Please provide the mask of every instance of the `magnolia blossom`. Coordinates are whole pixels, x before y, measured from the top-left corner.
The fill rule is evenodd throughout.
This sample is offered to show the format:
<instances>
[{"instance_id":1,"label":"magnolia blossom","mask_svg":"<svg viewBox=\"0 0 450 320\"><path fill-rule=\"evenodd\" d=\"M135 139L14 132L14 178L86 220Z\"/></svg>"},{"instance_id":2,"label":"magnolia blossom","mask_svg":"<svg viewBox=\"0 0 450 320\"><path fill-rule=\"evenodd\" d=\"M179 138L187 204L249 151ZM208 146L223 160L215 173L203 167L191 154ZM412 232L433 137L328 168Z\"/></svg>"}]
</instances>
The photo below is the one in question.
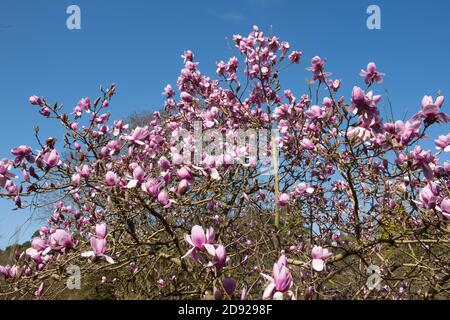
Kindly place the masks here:
<instances>
[{"instance_id":1,"label":"magnolia blossom","mask_svg":"<svg viewBox=\"0 0 450 320\"><path fill-rule=\"evenodd\" d=\"M59 155L57 151L53 149L49 152L46 152L43 156L43 162L50 168L60 165L61 163Z\"/></svg>"},{"instance_id":2,"label":"magnolia blossom","mask_svg":"<svg viewBox=\"0 0 450 320\"><path fill-rule=\"evenodd\" d=\"M105 178L105 183L109 186L114 186L116 183L116 174L114 172L110 171L106 173Z\"/></svg>"},{"instance_id":3,"label":"magnolia blossom","mask_svg":"<svg viewBox=\"0 0 450 320\"><path fill-rule=\"evenodd\" d=\"M177 175L180 179L185 180L192 180L193 176L191 171L188 167L184 166L177 171Z\"/></svg>"},{"instance_id":4,"label":"magnolia blossom","mask_svg":"<svg viewBox=\"0 0 450 320\"><path fill-rule=\"evenodd\" d=\"M446 218L450 219L450 199L447 197L442 200L437 208Z\"/></svg>"},{"instance_id":5,"label":"magnolia blossom","mask_svg":"<svg viewBox=\"0 0 450 320\"><path fill-rule=\"evenodd\" d=\"M32 246L25 251L27 255L31 257L37 264L39 264L43 262L43 256L44 256L52 249L47 240L44 239L40 237L36 237L32 240L31 245Z\"/></svg>"},{"instance_id":6,"label":"magnolia blossom","mask_svg":"<svg viewBox=\"0 0 450 320\"><path fill-rule=\"evenodd\" d=\"M366 94L364 90L359 87L355 86L352 91L351 106L350 110L355 114L360 116L358 120L358 125L364 128L372 130L377 133L381 133L384 131L384 127L382 121L379 110L377 107L377 105L381 99L381 95L374 95L372 91L371 91Z\"/></svg>"},{"instance_id":7,"label":"magnolia blossom","mask_svg":"<svg viewBox=\"0 0 450 320\"><path fill-rule=\"evenodd\" d=\"M64 250L69 249L74 247L74 243L73 239L72 234L62 229L56 229L55 232L50 235L49 242L50 247L54 250Z\"/></svg>"},{"instance_id":8,"label":"magnolia blossom","mask_svg":"<svg viewBox=\"0 0 450 320\"><path fill-rule=\"evenodd\" d=\"M434 175L432 168L435 164L437 160L435 156L429 151L421 150L420 146L416 146L413 151L408 154L408 157L413 160L413 169L418 169L418 168L422 169L425 177L430 181L433 181Z\"/></svg>"},{"instance_id":9,"label":"magnolia blossom","mask_svg":"<svg viewBox=\"0 0 450 320\"><path fill-rule=\"evenodd\" d=\"M420 202L415 201L419 204L421 204L424 206L429 209L433 209L436 205L438 200L439 191L436 185L432 183L430 183L420 191L419 198L420 198Z\"/></svg>"},{"instance_id":10,"label":"magnolia blossom","mask_svg":"<svg viewBox=\"0 0 450 320\"><path fill-rule=\"evenodd\" d=\"M300 182L294 189L295 195L299 196L305 194L305 193L310 194L314 193L314 188L310 187L309 185L304 182Z\"/></svg>"},{"instance_id":11,"label":"magnolia blossom","mask_svg":"<svg viewBox=\"0 0 450 320\"><path fill-rule=\"evenodd\" d=\"M298 51L291 51L293 52L289 55L289 59L291 63L295 63L298 64L300 63L300 59L302 55L302 52Z\"/></svg>"},{"instance_id":12,"label":"magnolia blossom","mask_svg":"<svg viewBox=\"0 0 450 320\"><path fill-rule=\"evenodd\" d=\"M172 202L170 201L168 193L164 190L163 190L159 192L157 199L160 205L166 208L170 207Z\"/></svg>"},{"instance_id":13,"label":"magnolia blossom","mask_svg":"<svg viewBox=\"0 0 450 320\"><path fill-rule=\"evenodd\" d=\"M278 201L277 199L277 204L282 207L285 206L289 205L289 201L290 199L289 195L285 193L281 193L279 196Z\"/></svg>"},{"instance_id":14,"label":"magnolia blossom","mask_svg":"<svg viewBox=\"0 0 450 320\"><path fill-rule=\"evenodd\" d=\"M236 288L236 280L232 278L224 278L222 282L223 286L224 289L226 293L230 296L232 296Z\"/></svg>"},{"instance_id":15,"label":"magnolia blossom","mask_svg":"<svg viewBox=\"0 0 450 320\"><path fill-rule=\"evenodd\" d=\"M32 159L28 157L31 155L32 151L31 147L23 145L21 145L11 150L11 153L19 160L23 159L24 158L28 158L29 161Z\"/></svg>"},{"instance_id":16,"label":"magnolia blossom","mask_svg":"<svg viewBox=\"0 0 450 320\"><path fill-rule=\"evenodd\" d=\"M44 290L45 286L43 281L35 292L34 294L36 298L40 298L42 297L44 293Z\"/></svg>"},{"instance_id":17,"label":"magnolia blossom","mask_svg":"<svg viewBox=\"0 0 450 320\"><path fill-rule=\"evenodd\" d=\"M32 96L30 96L29 100L30 104L35 105L39 105L41 104L41 100L38 96L34 95Z\"/></svg>"},{"instance_id":18,"label":"magnolia blossom","mask_svg":"<svg viewBox=\"0 0 450 320\"><path fill-rule=\"evenodd\" d=\"M224 267L226 263L228 260L226 251L224 246L219 244L220 245L215 245L215 250L214 255L208 265L208 266L217 268L215 270L219 270Z\"/></svg>"},{"instance_id":19,"label":"magnolia blossom","mask_svg":"<svg viewBox=\"0 0 450 320\"><path fill-rule=\"evenodd\" d=\"M198 225L193 226L191 231L191 235L185 234L185 241L192 247L183 257L190 256L193 260L197 260L199 252L207 252L212 256L216 256L216 250L213 244L215 237L215 233L213 228L211 227L207 229L206 234L203 228Z\"/></svg>"},{"instance_id":20,"label":"magnolia blossom","mask_svg":"<svg viewBox=\"0 0 450 320\"><path fill-rule=\"evenodd\" d=\"M423 119L429 123L431 123L435 121L443 123L450 121L450 116L440 111L444 102L445 98L444 96L438 96L435 100L430 96L424 96L422 100L420 112L413 117L415 119Z\"/></svg>"},{"instance_id":21,"label":"magnolia blossom","mask_svg":"<svg viewBox=\"0 0 450 320\"><path fill-rule=\"evenodd\" d=\"M269 281L269 283L264 291L263 296L263 300L282 300L284 297L284 293L287 293L288 299L295 299L293 292L289 290L293 286L292 276L289 269L287 265L287 259L283 253L273 267L273 277L263 273L260 274Z\"/></svg>"},{"instance_id":22,"label":"magnolia blossom","mask_svg":"<svg viewBox=\"0 0 450 320\"><path fill-rule=\"evenodd\" d=\"M378 83L382 83L384 74L377 71L377 68L375 63L371 62L367 65L367 72L366 70L362 70L360 71L360 75L365 78L365 82L366 84L370 84L374 82Z\"/></svg>"},{"instance_id":23,"label":"magnolia blossom","mask_svg":"<svg viewBox=\"0 0 450 320\"><path fill-rule=\"evenodd\" d=\"M137 164L133 170L133 179L130 180L126 187L127 188L133 188L137 186L139 184L143 182L145 177L145 173L142 168L138 165Z\"/></svg>"},{"instance_id":24,"label":"magnolia blossom","mask_svg":"<svg viewBox=\"0 0 450 320\"><path fill-rule=\"evenodd\" d=\"M333 255L328 250L323 248L319 246L314 246L311 253L312 257L312 265L313 269L319 272L323 270L325 266L325 260Z\"/></svg>"},{"instance_id":25,"label":"magnolia blossom","mask_svg":"<svg viewBox=\"0 0 450 320\"><path fill-rule=\"evenodd\" d=\"M445 152L450 152L450 133L446 135L441 135L435 140L436 148L436 149L441 150L442 150Z\"/></svg>"},{"instance_id":26,"label":"magnolia blossom","mask_svg":"<svg viewBox=\"0 0 450 320\"><path fill-rule=\"evenodd\" d=\"M322 57L316 56L312 58L311 63L311 67L308 67L307 70L312 72L313 74L313 81L319 80L321 82L325 82L325 78L331 75L332 74L328 72L324 72L324 66L326 61L321 58Z\"/></svg>"},{"instance_id":27,"label":"magnolia blossom","mask_svg":"<svg viewBox=\"0 0 450 320\"><path fill-rule=\"evenodd\" d=\"M165 94L167 98L170 98L174 96L175 94L175 92L170 84L166 85L163 92L162 93L164 96Z\"/></svg>"},{"instance_id":28,"label":"magnolia blossom","mask_svg":"<svg viewBox=\"0 0 450 320\"><path fill-rule=\"evenodd\" d=\"M90 101L89 97L84 97L86 98L83 98L79 101L78 106L86 110L87 113L91 112L90 111L90 106L91 108Z\"/></svg>"},{"instance_id":29,"label":"magnolia blossom","mask_svg":"<svg viewBox=\"0 0 450 320\"><path fill-rule=\"evenodd\" d=\"M96 231L96 235L98 239L104 239L106 237L107 231L107 227L106 223L99 223L101 224L97 224L95 228Z\"/></svg>"},{"instance_id":30,"label":"magnolia blossom","mask_svg":"<svg viewBox=\"0 0 450 320\"><path fill-rule=\"evenodd\" d=\"M138 126L133 130L131 135L123 137L127 140L131 142L129 143L134 143L140 145L145 145L145 140L148 136L150 133L148 129L148 127L140 127Z\"/></svg>"},{"instance_id":31,"label":"magnolia blossom","mask_svg":"<svg viewBox=\"0 0 450 320\"><path fill-rule=\"evenodd\" d=\"M6 159L2 159L1 161L0 159L0 188L5 188L6 185L9 180L16 178L16 176L9 171L12 169L12 163L10 160Z\"/></svg>"},{"instance_id":32,"label":"magnolia blossom","mask_svg":"<svg viewBox=\"0 0 450 320\"><path fill-rule=\"evenodd\" d=\"M114 260L109 256L105 254L107 247L107 242L105 238L107 233L107 225L104 223L100 223L95 226L96 237L92 236L90 240L92 251L88 251L81 254L81 256L86 257L102 257L106 259L110 264L114 263Z\"/></svg>"},{"instance_id":33,"label":"magnolia blossom","mask_svg":"<svg viewBox=\"0 0 450 320\"><path fill-rule=\"evenodd\" d=\"M0 265L0 272L4 277L6 279L12 278L16 277L19 273L19 268L17 265L13 265L12 267L9 265L4 266Z\"/></svg>"},{"instance_id":34,"label":"magnolia blossom","mask_svg":"<svg viewBox=\"0 0 450 320\"><path fill-rule=\"evenodd\" d=\"M301 146L306 150L313 150L315 146L313 142L309 139L307 138L303 138L300 143Z\"/></svg>"},{"instance_id":35,"label":"magnolia blossom","mask_svg":"<svg viewBox=\"0 0 450 320\"><path fill-rule=\"evenodd\" d=\"M305 112L305 115L310 119L314 120L323 118L325 114L325 110L320 107L321 106L315 105Z\"/></svg>"},{"instance_id":36,"label":"magnolia blossom","mask_svg":"<svg viewBox=\"0 0 450 320\"><path fill-rule=\"evenodd\" d=\"M105 254L105 253L107 249L107 243L106 239L99 239L95 237L91 237L90 239L90 243L92 250L92 251L83 252L81 255L83 257L102 257L106 259L106 261L112 264L115 263L113 259L109 256Z\"/></svg>"}]
</instances>

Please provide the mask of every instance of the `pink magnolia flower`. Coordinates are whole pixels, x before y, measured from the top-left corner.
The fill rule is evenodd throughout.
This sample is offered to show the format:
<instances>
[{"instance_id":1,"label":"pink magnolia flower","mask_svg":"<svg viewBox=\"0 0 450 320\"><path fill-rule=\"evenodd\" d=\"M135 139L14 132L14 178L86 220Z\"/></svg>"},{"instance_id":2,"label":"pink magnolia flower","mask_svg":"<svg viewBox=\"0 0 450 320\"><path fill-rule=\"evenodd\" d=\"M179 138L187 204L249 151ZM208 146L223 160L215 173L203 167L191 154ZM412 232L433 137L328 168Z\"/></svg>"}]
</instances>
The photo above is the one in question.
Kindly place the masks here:
<instances>
[{"instance_id":1,"label":"pink magnolia flower","mask_svg":"<svg viewBox=\"0 0 450 320\"><path fill-rule=\"evenodd\" d=\"M150 178L142 185L142 189L154 198L157 198L159 194L160 188L160 186L158 182L154 179Z\"/></svg>"},{"instance_id":2,"label":"pink magnolia flower","mask_svg":"<svg viewBox=\"0 0 450 320\"><path fill-rule=\"evenodd\" d=\"M293 292L289 290L293 286L292 276L289 269L287 265L287 259L283 253L273 267L273 277L270 276L263 273L260 274L269 281L269 283L264 291L263 296L263 300L283 300L284 294L286 291L289 299L295 299Z\"/></svg>"},{"instance_id":3,"label":"pink magnolia flower","mask_svg":"<svg viewBox=\"0 0 450 320\"><path fill-rule=\"evenodd\" d=\"M352 91L352 106L356 114L363 115L367 116L373 113L376 108L376 104L381 100L381 95L376 95L374 96L372 90L366 94L362 88L355 86Z\"/></svg>"},{"instance_id":4,"label":"pink magnolia flower","mask_svg":"<svg viewBox=\"0 0 450 320\"><path fill-rule=\"evenodd\" d=\"M50 235L49 242L50 247L54 250L59 250L63 251L67 249L73 248L74 244L72 234L62 229L56 229L55 232Z\"/></svg>"},{"instance_id":5,"label":"pink magnolia flower","mask_svg":"<svg viewBox=\"0 0 450 320\"><path fill-rule=\"evenodd\" d=\"M442 212L442 213L446 218L450 219L450 199L447 197L441 201L441 202L439 206L437 206L437 209Z\"/></svg>"},{"instance_id":6,"label":"pink magnolia flower","mask_svg":"<svg viewBox=\"0 0 450 320\"><path fill-rule=\"evenodd\" d=\"M119 135L122 131L128 129L129 127L129 125L128 124L124 124L122 120L116 120L115 122L114 120L114 125L113 134L115 137Z\"/></svg>"},{"instance_id":7,"label":"pink magnolia flower","mask_svg":"<svg viewBox=\"0 0 450 320\"><path fill-rule=\"evenodd\" d=\"M30 97L29 100L30 104L35 105L40 105L42 101L41 100L38 96L34 95Z\"/></svg>"},{"instance_id":8,"label":"pink magnolia flower","mask_svg":"<svg viewBox=\"0 0 450 320\"><path fill-rule=\"evenodd\" d=\"M72 175L71 180L71 182L75 185L80 185L81 181L81 177L79 173L75 173L77 174Z\"/></svg>"},{"instance_id":9,"label":"pink magnolia flower","mask_svg":"<svg viewBox=\"0 0 450 320\"><path fill-rule=\"evenodd\" d=\"M361 88L355 86L352 91L352 95L351 104L350 110L355 114L359 115L358 121L358 125L363 128L372 130L376 133L384 133L384 128L381 116L377 105L381 99L381 95L373 95L373 92L371 91L366 94Z\"/></svg>"},{"instance_id":10,"label":"pink magnolia flower","mask_svg":"<svg viewBox=\"0 0 450 320\"><path fill-rule=\"evenodd\" d=\"M224 289L226 293L230 296L232 296L236 288L236 280L232 278L224 278L222 282L223 286Z\"/></svg>"},{"instance_id":11,"label":"pink magnolia flower","mask_svg":"<svg viewBox=\"0 0 450 320\"><path fill-rule=\"evenodd\" d=\"M54 149L49 152L46 152L43 156L43 162L50 168L60 165L61 163L59 155L59 153Z\"/></svg>"},{"instance_id":12,"label":"pink magnolia flower","mask_svg":"<svg viewBox=\"0 0 450 320\"><path fill-rule=\"evenodd\" d=\"M142 183L145 178L145 173L141 167L137 165L133 170L133 179L129 181L126 187L127 188L135 188L138 184Z\"/></svg>"},{"instance_id":13,"label":"pink magnolia flower","mask_svg":"<svg viewBox=\"0 0 450 320\"><path fill-rule=\"evenodd\" d=\"M419 196L420 200L419 204L421 204L427 208L427 209L431 209L435 208L436 205L438 200L439 191L436 185L432 183L430 183L425 187L421 190Z\"/></svg>"},{"instance_id":14,"label":"pink magnolia flower","mask_svg":"<svg viewBox=\"0 0 450 320\"><path fill-rule=\"evenodd\" d=\"M168 194L165 190L161 190L163 191L160 191L157 198L160 205L166 208L170 207L171 203L170 199L169 198Z\"/></svg>"},{"instance_id":15,"label":"pink magnolia flower","mask_svg":"<svg viewBox=\"0 0 450 320\"><path fill-rule=\"evenodd\" d=\"M81 117L83 112L83 108L78 105L76 106L75 106L73 110L73 114L74 114L76 119Z\"/></svg>"},{"instance_id":16,"label":"pink magnolia flower","mask_svg":"<svg viewBox=\"0 0 450 320\"><path fill-rule=\"evenodd\" d=\"M327 249L325 249L320 246L314 246L311 254L313 259L312 260L312 265L313 269L319 272L323 270L325 266L325 260L333 255Z\"/></svg>"},{"instance_id":17,"label":"pink magnolia flower","mask_svg":"<svg viewBox=\"0 0 450 320\"><path fill-rule=\"evenodd\" d=\"M83 98L79 101L78 106L79 106L84 109L89 113L90 109L90 100L87 96L86 98Z\"/></svg>"},{"instance_id":18,"label":"pink magnolia flower","mask_svg":"<svg viewBox=\"0 0 450 320\"><path fill-rule=\"evenodd\" d=\"M193 61L194 54L193 53L191 50L187 50L180 56L184 59L184 63L188 62L189 61Z\"/></svg>"},{"instance_id":19,"label":"pink magnolia flower","mask_svg":"<svg viewBox=\"0 0 450 320\"><path fill-rule=\"evenodd\" d=\"M223 61L221 59L221 61L217 63L217 67L216 72L219 76L224 76L225 73L227 68L227 64Z\"/></svg>"},{"instance_id":20,"label":"pink magnolia flower","mask_svg":"<svg viewBox=\"0 0 450 320\"><path fill-rule=\"evenodd\" d=\"M313 142L309 139L307 138L303 138L300 143L301 146L306 150L313 150L315 146Z\"/></svg>"},{"instance_id":21,"label":"pink magnolia flower","mask_svg":"<svg viewBox=\"0 0 450 320\"><path fill-rule=\"evenodd\" d=\"M340 88L341 84L342 81L338 79L334 80L330 80L332 79L328 80L328 82L327 82L329 87L334 91L336 91Z\"/></svg>"},{"instance_id":22,"label":"pink magnolia flower","mask_svg":"<svg viewBox=\"0 0 450 320\"><path fill-rule=\"evenodd\" d=\"M77 122L72 122L70 126L70 127L73 131L77 131L79 128L79 126Z\"/></svg>"},{"instance_id":23,"label":"pink magnolia flower","mask_svg":"<svg viewBox=\"0 0 450 320\"><path fill-rule=\"evenodd\" d=\"M181 92L180 97L184 102L189 103L193 101L193 99L192 95L186 92Z\"/></svg>"},{"instance_id":24,"label":"pink magnolia flower","mask_svg":"<svg viewBox=\"0 0 450 320\"><path fill-rule=\"evenodd\" d=\"M330 76L332 74L328 72L324 72L324 66L326 62L321 58L318 56L316 56L312 58L311 63L311 67L310 67L305 70L311 71L313 74L313 79L314 81L319 80L320 82L324 82L326 77Z\"/></svg>"},{"instance_id":25,"label":"pink magnolia flower","mask_svg":"<svg viewBox=\"0 0 450 320\"><path fill-rule=\"evenodd\" d=\"M360 71L360 76L361 76L365 78L365 83L368 84L375 82L378 83L382 83L383 81L383 77L385 74L377 71L376 64L372 62L370 62L367 66L367 71L363 70Z\"/></svg>"},{"instance_id":26,"label":"pink magnolia flower","mask_svg":"<svg viewBox=\"0 0 450 320\"><path fill-rule=\"evenodd\" d=\"M134 273L137 273L139 269L136 263L134 262L130 262L128 266L128 269Z\"/></svg>"},{"instance_id":27,"label":"pink magnolia flower","mask_svg":"<svg viewBox=\"0 0 450 320\"><path fill-rule=\"evenodd\" d=\"M41 282L40 286L38 288L35 292L34 294L37 299L38 297L38 299L42 297L44 293L44 289L45 287L44 282Z\"/></svg>"},{"instance_id":28,"label":"pink magnolia flower","mask_svg":"<svg viewBox=\"0 0 450 320\"><path fill-rule=\"evenodd\" d=\"M9 265L4 266L0 265L0 274L2 274L3 275L5 279L13 278L17 276L19 273L19 269L17 265L13 265L12 267Z\"/></svg>"},{"instance_id":29,"label":"pink magnolia flower","mask_svg":"<svg viewBox=\"0 0 450 320\"><path fill-rule=\"evenodd\" d=\"M137 126L132 132L132 134L124 137L124 138L132 143L134 143L140 145L145 145L145 141L144 140L148 137L150 133L148 129L148 127L141 127Z\"/></svg>"},{"instance_id":30,"label":"pink magnolia flower","mask_svg":"<svg viewBox=\"0 0 450 320\"><path fill-rule=\"evenodd\" d=\"M104 100L102 103L102 108L107 108L109 105L109 100Z\"/></svg>"},{"instance_id":31,"label":"pink magnolia flower","mask_svg":"<svg viewBox=\"0 0 450 320\"><path fill-rule=\"evenodd\" d=\"M96 225L96 235L98 239L104 239L106 237L107 231L107 227L106 223L101 223Z\"/></svg>"},{"instance_id":32,"label":"pink magnolia flower","mask_svg":"<svg viewBox=\"0 0 450 320\"><path fill-rule=\"evenodd\" d=\"M249 291L247 287L248 286L244 286L241 291L240 298L240 300L247 300L248 294L249 292L247 291Z\"/></svg>"},{"instance_id":33,"label":"pink magnolia flower","mask_svg":"<svg viewBox=\"0 0 450 320\"><path fill-rule=\"evenodd\" d=\"M87 165L83 165L80 171L80 176L84 178L88 178L91 174L92 172L89 166Z\"/></svg>"},{"instance_id":34,"label":"pink magnolia flower","mask_svg":"<svg viewBox=\"0 0 450 320\"><path fill-rule=\"evenodd\" d=\"M434 102L432 96L424 96L422 100L421 107L421 111L412 118L415 119L424 119L426 122L431 123L435 121L442 123L446 123L446 122L450 121L450 116L445 113L441 112L440 110L445 100L445 96L438 96Z\"/></svg>"},{"instance_id":35,"label":"pink magnolia flower","mask_svg":"<svg viewBox=\"0 0 450 320\"><path fill-rule=\"evenodd\" d=\"M305 113L308 118L314 120L323 118L325 114L325 110L324 110L319 106L317 105L315 105L305 112Z\"/></svg>"},{"instance_id":36,"label":"pink magnolia flower","mask_svg":"<svg viewBox=\"0 0 450 320\"><path fill-rule=\"evenodd\" d=\"M165 285L165 280L164 279L160 279L157 281L157 285L158 285L162 287Z\"/></svg>"},{"instance_id":37,"label":"pink magnolia flower","mask_svg":"<svg viewBox=\"0 0 450 320\"><path fill-rule=\"evenodd\" d=\"M304 182L302 182L298 184L294 189L295 194L299 196L304 194L305 193L311 194L314 193L314 188L313 188L309 186Z\"/></svg>"},{"instance_id":38,"label":"pink magnolia flower","mask_svg":"<svg viewBox=\"0 0 450 320\"><path fill-rule=\"evenodd\" d=\"M437 161L436 156L432 155L430 151L426 151L421 149L420 146L416 146L413 151L411 151L407 156L413 160L413 169L418 169L418 168L422 169L423 172L425 177L426 178L431 181L434 177L434 174L432 168L430 164L434 165Z\"/></svg>"},{"instance_id":39,"label":"pink magnolia flower","mask_svg":"<svg viewBox=\"0 0 450 320\"><path fill-rule=\"evenodd\" d=\"M114 186L116 183L116 174L114 172L110 171L106 173L105 178L105 183L109 186Z\"/></svg>"},{"instance_id":40,"label":"pink magnolia flower","mask_svg":"<svg viewBox=\"0 0 450 320\"><path fill-rule=\"evenodd\" d=\"M300 59L302 55L302 52L300 51L291 51L293 52L289 55L289 59L291 63L295 63L298 64L300 63Z\"/></svg>"},{"instance_id":41,"label":"pink magnolia flower","mask_svg":"<svg viewBox=\"0 0 450 320\"><path fill-rule=\"evenodd\" d=\"M42 251L48 248L48 244L46 240L42 238L38 237L36 237L32 240L31 244L32 248L36 249L34 250Z\"/></svg>"},{"instance_id":42,"label":"pink magnolia flower","mask_svg":"<svg viewBox=\"0 0 450 320\"><path fill-rule=\"evenodd\" d=\"M435 140L436 148L436 149L441 150L442 150L445 152L450 152L450 133L446 135L441 135Z\"/></svg>"},{"instance_id":43,"label":"pink magnolia flower","mask_svg":"<svg viewBox=\"0 0 450 320\"><path fill-rule=\"evenodd\" d=\"M158 161L158 166L159 166L161 170L166 171L170 169L171 167L170 161L164 156L162 156Z\"/></svg>"},{"instance_id":44,"label":"pink magnolia flower","mask_svg":"<svg viewBox=\"0 0 450 320\"><path fill-rule=\"evenodd\" d=\"M166 85L162 94L166 95L167 98L170 98L174 96L175 94L175 93L171 85L167 84L169 85Z\"/></svg>"},{"instance_id":45,"label":"pink magnolia flower","mask_svg":"<svg viewBox=\"0 0 450 320\"><path fill-rule=\"evenodd\" d=\"M181 180L178 185L176 191L176 192L178 195L182 195L186 193L188 190L190 186L188 180Z\"/></svg>"},{"instance_id":46,"label":"pink magnolia flower","mask_svg":"<svg viewBox=\"0 0 450 320\"><path fill-rule=\"evenodd\" d=\"M281 193L277 201L278 206L282 206L281 207L289 205L289 201L290 199L289 195L285 193Z\"/></svg>"},{"instance_id":47,"label":"pink magnolia flower","mask_svg":"<svg viewBox=\"0 0 450 320\"><path fill-rule=\"evenodd\" d=\"M213 260L209 262L208 266L213 267L214 267L218 270L219 270L224 267L228 259L227 258L227 254L224 246L219 244L215 246L215 253L212 259Z\"/></svg>"},{"instance_id":48,"label":"pink magnolia flower","mask_svg":"<svg viewBox=\"0 0 450 320\"><path fill-rule=\"evenodd\" d=\"M192 247L188 251L183 257L190 256L193 260L197 260L198 252L208 252L212 256L216 256L216 250L213 244L212 244L215 238L215 233L213 228L211 227L207 229L206 234L203 228L198 225L193 226L191 231L191 235L185 234L185 241Z\"/></svg>"},{"instance_id":49,"label":"pink magnolia flower","mask_svg":"<svg viewBox=\"0 0 450 320\"><path fill-rule=\"evenodd\" d=\"M46 107L43 107L39 112L42 116L47 117L49 117L51 113L51 112L50 108Z\"/></svg>"},{"instance_id":50,"label":"pink magnolia flower","mask_svg":"<svg viewBox=\"0 0 450 320\"><path fill-rule=\"evenodd\" d=\"M12 161L11 161L7 159L3 159L1 160L0 161L0 188L5 188L7 184L7 182L13 179L17 177L9 172L12 170L13 165Z\"/></svg>"},{"instance_id":51,"label":"pink magnolia flower","mask_svg":"<svg viewBox=\"0 0 450 320\"><path fill-rule=\"evenodd\" d=\"M107 244L106 239L99 239L95 237L91 237L90 242L90 246L91 244L92 251L83 252L81 255L83 257L101 257L105 258L105 260L111 264L115 263L113 259L109 256L105 254L107 248Z\"/></svg>"},{"instance_id":52,"label":"pink magnolia flower","mask_svg":"<svg viewBox=\"0 0 450 320\"><path fill-rule=\"evenodd\" d=\"M36 237L32 240L30 248L26 249L25 253L29 256L38 264L42 263L43 259L43 255L44 256L53 248L51 248L46 240L40 237Z\"/></svg>"},{"instance_id":53,"label":"pink magnolia flower","mask_svg":"<svg viewBox=\"0 0 450 320\"><path fill-rule=\"evenodd\" d=\"M24 158L28 158L31 155L32 151L31 147L23 145L21 145L11 150L11 153L15 156L20 160Z\"/></svg>"}]
</instances>

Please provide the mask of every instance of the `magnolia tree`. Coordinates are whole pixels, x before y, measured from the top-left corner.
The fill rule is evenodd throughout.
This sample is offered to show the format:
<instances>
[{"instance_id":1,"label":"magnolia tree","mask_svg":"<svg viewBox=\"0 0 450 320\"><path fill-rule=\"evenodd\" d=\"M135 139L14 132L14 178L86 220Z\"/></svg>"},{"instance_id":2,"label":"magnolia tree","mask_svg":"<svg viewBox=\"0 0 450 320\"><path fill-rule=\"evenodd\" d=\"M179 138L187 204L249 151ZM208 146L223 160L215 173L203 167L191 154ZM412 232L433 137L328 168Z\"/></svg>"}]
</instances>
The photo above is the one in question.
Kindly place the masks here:
<instances>
[{"instance_id":1,"label":"magnolia tree","mask_svg":"<svg viewBox=\"0 0 450 320\"><path fill-rule=\"evenodd\" d=\"M13 149L11 158L2 160L0 166L1 197L13 200L18 208L33 208L52 205L54 210L24 253L17 252L15 262L1 267L0 296L7 299L58 298L63 291L92 286L109 286L115 299L431 299L448 298L450 289L450 207L449 190L450 164L439 162L440 153L450 151L450 134L439 136L435 141L436 151L426 151L420 145L428 128L448 121L450 117L441 111L444 96L425 96L416 114L407 121L384 121L377 105L382 98L369 90L382 81L383 75L372 62L360 73L364 81L345 94L340 91L341 81L332 79L325 60L317 56L310 59L308 93L297 97L280 83L282 70L300 63L302 52L290 50L288 43L266 35L255 26L247 37L237 35L233 37L239 56L217 63L217 76L211 78L200 73L192 51L184 52L184 66L174 88L167 84L163 93L166 97L163 113L155 112L144 126L133 127L120 120L110 123L109 104L117 88L113 85L94 100L82 98L70 114L57 104L51 105L43 97L33 96L28 100L42 116L59 122L65 130L63 142L51 137L44 140L36 127L37 151L24 144Z\"/></svg>"}]
</instances>

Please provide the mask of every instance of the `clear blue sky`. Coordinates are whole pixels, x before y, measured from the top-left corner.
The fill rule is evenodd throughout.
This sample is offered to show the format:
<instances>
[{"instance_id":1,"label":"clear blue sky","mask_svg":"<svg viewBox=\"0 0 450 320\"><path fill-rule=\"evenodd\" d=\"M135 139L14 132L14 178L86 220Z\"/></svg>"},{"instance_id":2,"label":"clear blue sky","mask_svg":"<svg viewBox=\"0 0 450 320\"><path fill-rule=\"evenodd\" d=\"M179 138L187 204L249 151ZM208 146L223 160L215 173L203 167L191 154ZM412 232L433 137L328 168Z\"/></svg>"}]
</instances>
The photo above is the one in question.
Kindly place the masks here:
<instances>
[{"instance_id":1,"label":"clear blue sky","mask_svg":"<svg viewBox=\"0 0 450 320\"><path fill-rule=\"evenodd\" d=\"M304 69L312 56L317 54L328 59L328 69L333 72L333 76L344 80L343 92L348 96L354 84L364 85L357 72L370 61L375 61L381 71L387 73L384 84L376 89L378 93L388 88L396 117L402 118L407 109L410 115L416 111L424 94L434 95L439 88L450 99L450 26L448 21L450 2L445 0L411 1L335 1L242 0L202 1L87 0L83 1L47 0L24 1L16 0L0 0L0 106L1 110L0 141L0 158L10 156L9 150L16 145L33 143L33 124L40 125L44 134L57 136L60 132L57 124L40 119L34 107L28 105L27 98L33 94L45 96L50 101L57 101L71 108L83 96L97 96L99 84L117 83L118 93L111 105L114 119L126 116L134 111L155 110L163 104L162 89L167 82L174 84L182 65L180 54L186 49L192 49L203 73L214 75L215 62L238 53L224 39L238 33L246 35L255 23L268 33L272 25L273 33L290 42L292 48L304 51L302 67L290 69L284 82L299 96L305 89L304 80L308 75ZM8 244L13 231L27 219L28 211L12 212L10 202L0 201L0 249ZM366 26L366 9L371 3L381 6L382 30L368 30ZM67 30L66 25L66 7L75 3L81 7L81 30ZM19 242L28 239L37 225L33 223L22 230ZM435 134L446 134L450 129L446 124L431 132ZM450 113L450 100L443 106Z\"/></svg>"}]
</instances>

